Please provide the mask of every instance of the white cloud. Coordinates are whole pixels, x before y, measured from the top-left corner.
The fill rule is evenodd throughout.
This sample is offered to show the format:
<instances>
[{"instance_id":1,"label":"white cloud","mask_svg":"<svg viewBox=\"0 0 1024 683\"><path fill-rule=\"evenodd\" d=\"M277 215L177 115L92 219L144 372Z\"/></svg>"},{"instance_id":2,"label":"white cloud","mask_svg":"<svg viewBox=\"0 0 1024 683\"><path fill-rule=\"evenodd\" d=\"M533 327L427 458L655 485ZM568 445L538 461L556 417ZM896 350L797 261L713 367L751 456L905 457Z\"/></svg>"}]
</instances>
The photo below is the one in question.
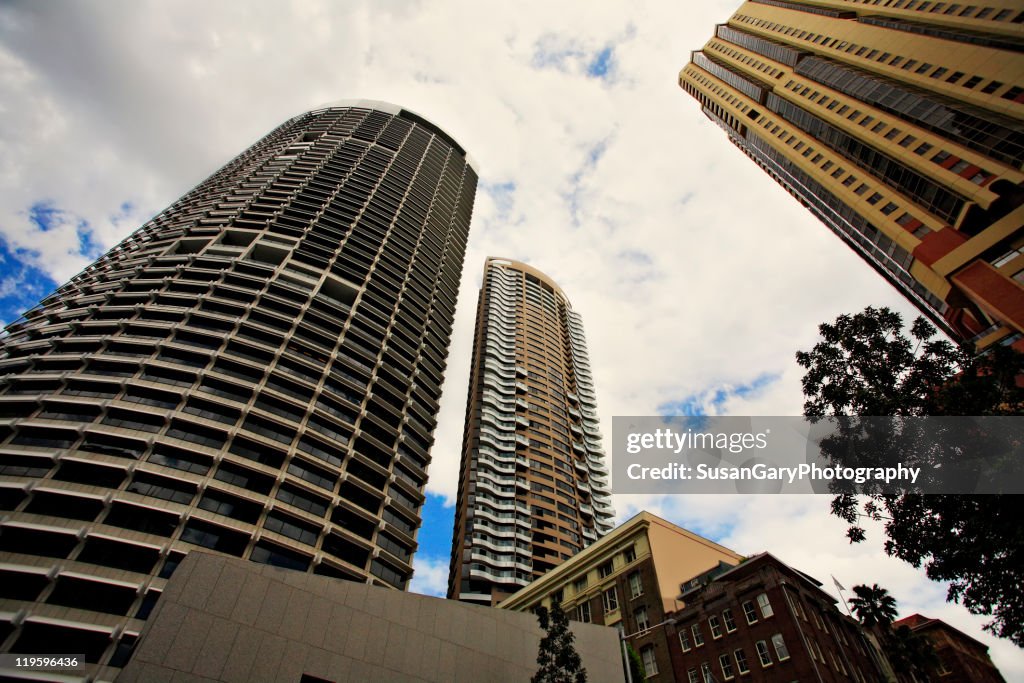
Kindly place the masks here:
<instances>
[{"instance_id":1,"label":"white cloud","mask_svg":"<svg viewBox=\"0 0 1024 683\"><path fill-rule=\"evenodd\" d=\"M447 582L449 567L449 559L442 557L431 557L421 552L414 555L414 575L408 590L415 593L439 597L444 597L447 592Z\"/></svg>"},{"instance_id":2,"label":"white cloud","mask_svg":"<svg viewBox=\"0 0 1024 683\"><path fill-rule=\"evenodd\" d=\"M643 0L627 3L550 2L482 3L470 0L255 3L125 0L118 2L6 3L0 8L0 236L13 247L34 250L34 262L62 282L86 262L71 229L42 234L27 218L27 208L44 200L65 213L72 225L88 224L93 242L109 247L286 118L336 98L391 100L420 112L454 135L479 163L482 174L465 264L429 490L451 498L456 491L476 293L485 256L499 255L528 261L558 280L584 318L605 433L610 437L611 415L653 414L659 405L725 387L743 386L766 374L780 377L757 394L728 396L721 409L732 414L799 414L802 400L794 352L814 345L817 324L868 305L888 305L913 316L914 309L731 144L677 85L678 71L740 3ZM682 525L725 533L740 551L769 549L821 579L834 572L844 584L877 581L929 616L948 617L987 644L1008 678L1024 677L1021 651L979 632L979 620L943 603L941 592L918 571L885 557L878 542L846 547L840 524L827 514L827 501L696 497L661 501L622 496L616 506L651 505ZM420 555L414 586L443 587L448 563ZM592 78L586 71L600 52L611 47L609 78ZM554 66L536 63L538 54L562 53Z\"/></svg>"}]
</instances>

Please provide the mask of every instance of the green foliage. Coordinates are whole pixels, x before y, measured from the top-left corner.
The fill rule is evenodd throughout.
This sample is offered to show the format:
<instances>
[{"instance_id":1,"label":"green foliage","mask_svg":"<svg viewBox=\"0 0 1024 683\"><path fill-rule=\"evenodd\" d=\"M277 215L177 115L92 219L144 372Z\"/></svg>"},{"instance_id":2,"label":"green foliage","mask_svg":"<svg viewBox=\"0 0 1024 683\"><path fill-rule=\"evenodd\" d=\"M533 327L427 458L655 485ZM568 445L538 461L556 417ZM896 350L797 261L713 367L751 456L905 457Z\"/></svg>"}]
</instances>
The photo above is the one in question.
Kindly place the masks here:
<instances>
[{"instance_id":1,"label":"green foliage","mask_svg":"<svg viewBox=\"0 0 1024 683\"><path fill-rule=\"evenodd\" d=\"M559 603L555 603L550 611L544 607L537 608L538 625L547 632L540 642L537 660L539 667L537 672L531 679L531 683L587 683L587 675L581 659L573 645L575 636L568 628L568 620Z\"/></svg>"},{"instance_id":2,"label":"green foliage","mask_svg":"<svg viewBox=\"0 0 1024 683\"><path fill-rule=\"evenodd\" d=\"M628 664L630 668L630 674L634 683L638 683L646 679L646 672L639 654L632 646L627 644Z\"/></svg>"},{"instance_id":3,"label":"green foliage","mask_svg":"<svg viewBox=\"0 0 1024 683\"><path fill-rule=\"evenodd\" d=\"M936 330L922 317L914 321L908 338L903 332L901 316L888 309L867 308L861 314L840 316L834 323L820 325L822 340L809 352L797 352L797 363L808 370L803 378L804 412L809 417L852 415L869 416L964 416L1017 415L1024 413L1024 391L1015 380L1024 374L1024 356L1000 345L980 357L947 341L933 340ZM866 532L857 522L864 517L885 521L885 552L917 567L924 566L929 579L950 582L946 600L962 602L972 613L995 616L984 628L1024 648L1024 534L1024 526L1019 523L1019 497L1006 495L970 496L938 495L872 495L860 498L846 492L833 498L831 512L849 523L847 535L853 543L865 540Z\"/></svg>"}]
</instances>

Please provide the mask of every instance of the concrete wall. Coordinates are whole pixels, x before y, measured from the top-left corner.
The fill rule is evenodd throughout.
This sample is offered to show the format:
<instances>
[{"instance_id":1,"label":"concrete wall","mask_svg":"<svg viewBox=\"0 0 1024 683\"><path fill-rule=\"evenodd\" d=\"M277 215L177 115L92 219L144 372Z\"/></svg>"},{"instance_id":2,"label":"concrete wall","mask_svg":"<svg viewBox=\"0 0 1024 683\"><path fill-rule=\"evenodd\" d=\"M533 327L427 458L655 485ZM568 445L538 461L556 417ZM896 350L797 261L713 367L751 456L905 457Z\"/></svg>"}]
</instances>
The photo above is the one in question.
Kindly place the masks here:
<instances>
[{"instance_id":1,"label":"concrete wall","mask_svg":"<svg viewBox=\"0 0 1024 683\"><path fill-rule=\"evenodd\" d=\"M348 681L527 682L536 670L537 647L542 634L532 614L470 605L262 565L203 552L192 552L176 571L148 621L132 659L117 679L117 683L197 683L201 681L298 683L303 673L337 683ZM623 679L617 634L613 628L572 622L577 647L592 683L620 683Z\"/></svg>"}]
</instances>

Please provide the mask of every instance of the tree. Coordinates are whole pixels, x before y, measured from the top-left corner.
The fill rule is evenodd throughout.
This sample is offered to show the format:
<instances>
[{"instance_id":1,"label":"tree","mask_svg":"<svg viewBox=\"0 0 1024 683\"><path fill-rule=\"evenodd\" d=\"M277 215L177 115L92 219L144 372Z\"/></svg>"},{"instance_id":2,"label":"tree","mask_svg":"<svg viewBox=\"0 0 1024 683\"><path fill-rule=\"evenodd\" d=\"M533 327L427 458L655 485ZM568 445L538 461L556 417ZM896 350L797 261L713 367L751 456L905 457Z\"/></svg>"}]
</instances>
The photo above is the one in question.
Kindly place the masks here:
<instances>
[{"instance_id":1,"label":"tree","mask_svg":"<svg viewBox=\"0 0 1024 683\"><path fill-rule=\"evenodd\" d=\"M628 658L629 673L633 682L638 682L646 680L646 672L640 656L635 649L627 643L626 647Z\"/></svg>"},{"instance_id":2,"label":"tree","mask_svg":"<svg viewBox=\"0 0 1024 683\"><path fill-rule=\"evenodd\" d=\"M892 634L889 657L896 672L909 674L915 679L919 678L927 680L929 670L937 668L940 661L930 640L925 636L919 633L914 633L907 625L900 625Z\"/></svg>"},{"instance_id":3,"label":"tree","mask_svg":"<svg viewBox=\"0 0 1024 683\"><path fill-rule=\"evenodd\" d=\"M1024 356L1002 345L980 357L947 341L933 339L937 331L922 317L914 321L906 337L900 315L888 309L868 308L855 315L844 315L819 327L823 339L809 352L797 352L797 363L808 370L802 380L805 416L966 416L1021 415L1024 411L1024 390L1017 385L1017 378L1024 375ZM859 498L852 493L841 493L832 499L832 513L850 523L847 534L851 542L863 542L867 533L857 522L863 518L885 521L885 552L918 567L924 566L929 579L950 582L946 600L962 602L972 613L994 616L985 629L1024 648L1024 532L1019 521L1020 497L1008 495L912 495L874 494Z\"/></svg>"},{"instance_id":4,"label":"tree","mask_svg":"<svg viewBox=\"0 0 1024 683\"><path fill-rule=\"evenodd\" d=\"M886 589L875 584L869 586L863 584L852 587L855 596L849 600L849 605L861 623L875 634L889 662L896 673L909 675L912 680L927 679L927 669L936 665L938 661L933 647L927 637L914 633L904 624L895 630L891 627L897 616L896 601Z\"/></svg>"},{"instance_id":5,"label":"tree","mask_svg":"<svg viewBox=\"0 0 1024 683\"><path fill-rule=\"evenodd\" d=\"M864 585L858 585L851 588L856 596L849 600L850 607L857 615L858 620L867 628L879 627L888 628L897 617L896 601L885 589L874 583L871 587Z\"/></svg>"},{"instance_id":6,"label":"tree","mask_svg":"<svg viewBox=\"0 0 1024 683\"><path fill-rule=\"evenodd\" d=\"M573 645L575 637L568 627L568 620L559 603L554 603L550 611L544 607L538 608L537 615L540 627L547 632L540 642L537 660L539 667L538 671L531 679L531 683L586 683L587 675L581 659Z\"/></svg>"}]
</instances>

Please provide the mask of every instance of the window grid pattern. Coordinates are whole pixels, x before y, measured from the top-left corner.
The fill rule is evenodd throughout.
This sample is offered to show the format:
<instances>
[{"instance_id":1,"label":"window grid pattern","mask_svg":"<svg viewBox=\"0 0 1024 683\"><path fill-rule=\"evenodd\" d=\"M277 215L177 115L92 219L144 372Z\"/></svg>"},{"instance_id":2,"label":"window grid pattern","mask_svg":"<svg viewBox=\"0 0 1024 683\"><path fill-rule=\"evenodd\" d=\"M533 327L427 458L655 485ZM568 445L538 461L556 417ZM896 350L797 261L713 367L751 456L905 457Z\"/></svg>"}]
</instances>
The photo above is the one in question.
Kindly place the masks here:
<instances>
[{"instance_id":1,"label":"window grid pattern","mask_svg":"<svg viewBox=\"0 0 1024 683\"><path fill-rule=\"evenodd\" d=\"M412 573L411 563L477 177L461 146L436 126L399 107L358 104L311 111L282 124L7 327L0 344L0 404L15 407L0 433L4 477L37 486L7 517L44 513L85 540L93 529L154 548L123 554L140 559L133 566L137 600L161 584L189 547L201 546L263 562L404 590ZM116 629L108 647L88 654L91 663L108 662L119 645ZM70 561L101 546L84 540L61 552ZM44 411L16 400L30 391ZM41 602L66 588L49 586L41 592ZM100 586L110 572L93 561ZM94 496L96 487L109 490L108 500Z\"/></svg>"}]
</instances>

